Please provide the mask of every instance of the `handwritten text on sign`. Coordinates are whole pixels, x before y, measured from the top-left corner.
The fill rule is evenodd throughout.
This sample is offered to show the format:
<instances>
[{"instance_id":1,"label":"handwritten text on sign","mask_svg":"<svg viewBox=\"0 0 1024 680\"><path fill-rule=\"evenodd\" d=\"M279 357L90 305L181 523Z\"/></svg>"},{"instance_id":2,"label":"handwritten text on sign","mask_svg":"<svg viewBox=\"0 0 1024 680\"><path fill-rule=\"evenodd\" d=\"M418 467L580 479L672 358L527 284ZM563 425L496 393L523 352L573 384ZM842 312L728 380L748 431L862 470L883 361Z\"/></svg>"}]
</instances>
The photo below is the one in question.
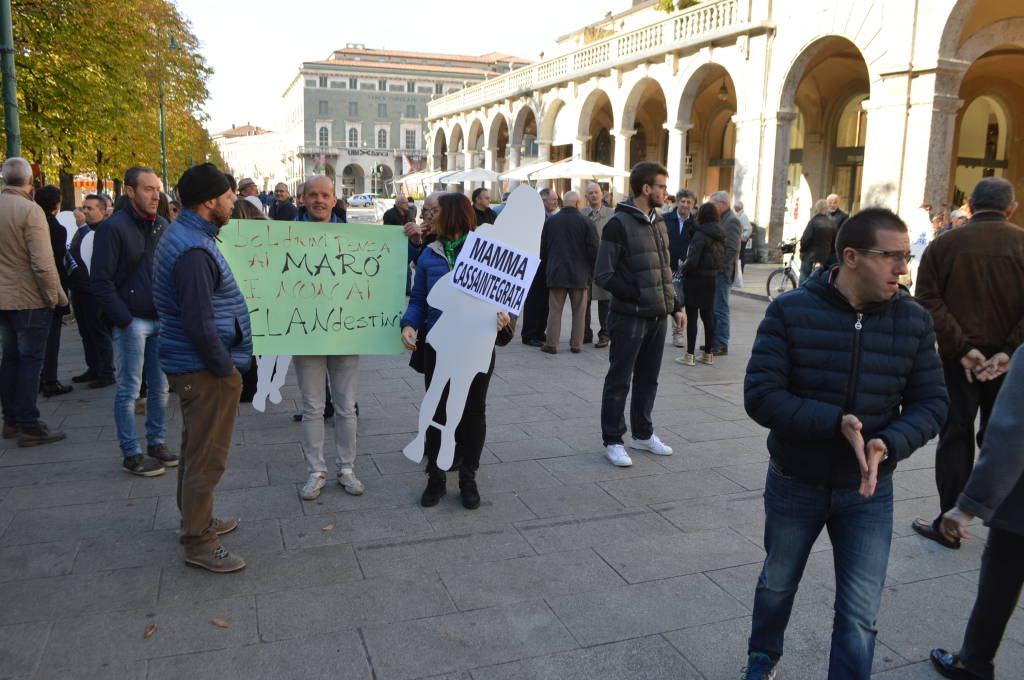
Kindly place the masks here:
<instances>
[{"instance_id":1,"label":"handwritten text on sign","mask_svg":"<svg viewBox=\"0 0 1024 680\"><path fill-rule=\"evenodd\" d=\"M455 265L451 282L453 286L473 296L493 303L514 315L520 315L530 286L539 266L540 260L523 252L509 247L499 242L471 232L463 246Z\"/></svg>"},{"instance_id":2,"label":"handwritten text on sign","mask_svg":"<svg viewBox=\"0 0 1024 680\"><path fill-rule=\"evenodd\" d=\"M399 323L404 310L407 243L401 227L376 225L248 220L233 220L220 231L221 248L246 299L249 309L256 354L287 355L352 354L398 354L402 352Z\"/></svg>"}]
</instances>

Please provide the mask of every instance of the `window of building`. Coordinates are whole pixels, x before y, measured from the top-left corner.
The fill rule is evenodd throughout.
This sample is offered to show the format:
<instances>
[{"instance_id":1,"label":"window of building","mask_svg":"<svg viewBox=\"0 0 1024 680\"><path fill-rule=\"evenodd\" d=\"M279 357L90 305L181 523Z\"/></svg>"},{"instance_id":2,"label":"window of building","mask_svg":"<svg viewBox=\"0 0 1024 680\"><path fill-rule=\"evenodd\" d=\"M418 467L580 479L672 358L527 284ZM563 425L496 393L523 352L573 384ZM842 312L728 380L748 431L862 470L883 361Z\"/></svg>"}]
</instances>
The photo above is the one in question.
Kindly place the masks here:
<instances>
[{"instance_id":1,"label":"window of building","mask_svg":"<svg viewBox=\"0 0 1024 680\"><path fill-rule=\"evenodd\" d=\"M386 91L387 89L387 81L383 79L382 79L378 81L378 89L381 91Z\"/></svg>"},{"instance_id":2,"label":"window of building","mask_svg":"<svg viewBox=\"0 0 1024 680\"><path fill-rule=\"evenodd\" d=\"M351 89L357 89L357 79L351 76L348 80L348 88Z\"/></svg>"},{"instance_id":3,"label":"window of building","mask_svg":"<svg viewBox=\"0 0 1024 680\"><path fill-rule=\"evenodd\" d=\"M329 132L328 127L324 126L319 128L318 137L319 144L321 147L325 147L329 145Z\"/></svg>"},{"instance_id":4,"label":"window of building","mask_svg":"<svg viewBox=\"0 0 1024 680\"><path fill-rule=\"evenodd\" d=\"M358 102L350 101L348 104L348 116L353 117L358 116Z\"/></svg>"},{"instance_id":5,"label":"window of building","mask_svg":"<svg viewBox=\"0 0 1024 680\"><path fill-rule=\"evenodd\" d=\"M416 105L414 104L410 104L406 106L406 118L414 118L417 116Z\"/></svg>"},{"instance_id":6,"label":"window of building","mask_svg":"<svg viewBox=\"0 0 1024 680\"><path fill-rule=\"evenodd\" d=\"M435 94L439 95L443 93L443 84L441 83L435 83L434 90L435 90Z\"/></svg>"},{"instance_id":7,"label":"window of building","mask_svg":"<svg viewBox=\"0 0 1024 680\"><path fill-rule=\"evenodd\" d=\"M381 149L387 149L387 131L382 129L377 131L377 147Z\"/></svg>"},{"instance_id":8,"label":"window of building","mask_svg":"<svg viewBox=\"0 0 1024 680\"><path fill-rule=\"evenodd\" d=\"M388 113L387 110L387 103L378 103L378 117L382 119L387 118Z\"/></svg>"},{"instance_id":9,"label":"window of building","mask_svg":"<svg viewBox=\"0 0 1024 680\"><path fill-rule=\"evenodd\" d=\"M406 149L416 149L416 130L405 130L405 145Z\"/></svg>"},{"instance_id":10,"label":"window of building","mask_svg":"<svg viewBox=\"0 0 1024 680\"><path fill-rule=\"evenodd\" d=\"M328 101L319 101L319 116L327 116L329 109L329 105Z\"/></svg>"},{"instance_id":11,"label":"window of building","mask_svg":"<svg viewBox=\"0 0 1024 680\"><path fill-rule=\"evenodd\" d=\"M415 91L415 86L416 88L415 82L411 81L410 81L406 83L406 92L410 93L414 93Z\"/></svg>"},{"instance_id":12,"label":"window of building","mask_svg":"<svg viewBox=\"0 0 1024 680\"><path fill-rule=\"evenodd\" d=\"M322 88L328 87L328 77L323 75L318 77L318 86Z\"/></svg>"},{"instance_id":13,"label":"window of building","mask_svg":"<svg viewBox=\"0 0 1024 680\"><path fill-rule=\"evenodd\" d=\"M358 147L358 129L354 127L348 130L348 143L350 147Z\"/></svg>"}]
</instances>

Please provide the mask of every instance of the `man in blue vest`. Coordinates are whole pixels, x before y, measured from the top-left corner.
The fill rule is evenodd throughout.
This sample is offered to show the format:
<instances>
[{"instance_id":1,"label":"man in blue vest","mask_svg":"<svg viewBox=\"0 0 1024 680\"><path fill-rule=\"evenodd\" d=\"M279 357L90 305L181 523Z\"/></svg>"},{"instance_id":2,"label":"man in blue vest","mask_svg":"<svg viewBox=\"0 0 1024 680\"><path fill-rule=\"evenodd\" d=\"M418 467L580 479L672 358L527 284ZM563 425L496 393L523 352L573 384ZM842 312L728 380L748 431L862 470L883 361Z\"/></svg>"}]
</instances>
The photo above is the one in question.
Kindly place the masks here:
<instances>
[{"instance_id":1,"label":"man in blue vest","mask_svg":"<svg viewBox=\"0 0 1024 680\"><path fill-rule=\"evenodd\" d=\"M245 562L222 547L218 535L233 531L239 520L213 518L213 492L226 466L242 384L241 373L249 369L252 352L250 322L246 301L215 241L221 227L229 221L236 197L225 175L210 162L187 169L177 186L184 207L176 221L165 232L156 250L154 296L160 319L160 364L181 403L183 430L177 499L182 516L181 541L184 545L186 563L216 572L231 572L244 568Z\"/></svg>"}]
</instances>

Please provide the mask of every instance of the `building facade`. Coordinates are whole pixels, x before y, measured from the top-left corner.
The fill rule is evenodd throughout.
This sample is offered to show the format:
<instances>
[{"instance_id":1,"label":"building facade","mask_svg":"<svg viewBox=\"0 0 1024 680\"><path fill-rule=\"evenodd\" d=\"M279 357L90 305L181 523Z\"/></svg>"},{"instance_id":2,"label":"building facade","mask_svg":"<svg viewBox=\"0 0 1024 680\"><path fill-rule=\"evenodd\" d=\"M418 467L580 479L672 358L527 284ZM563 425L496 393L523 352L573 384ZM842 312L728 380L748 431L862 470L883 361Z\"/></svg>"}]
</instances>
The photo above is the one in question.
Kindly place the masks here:
<instances>
[{"instance_id":1,"label":"building facade","mask_svg":"<svg viewBox=\"0 0 1024 680\"><path fill-rule=\"evenodd\" d=\"M529 64L527 60L496 53L480 56L435 54L367 49L361 45L349 45L332 53L327 60L306 62L284 92L287 115L281 135L284 148L282 178L293 187L312 175L325 174L335 179L339 195L362 193L389 193L394 178L426 167L425 124L428 100Z\"/></svg>"},{"instance_id":2,"label":"building facade","mask_svg":"<svg viewBox=\"0 0 1024 680\"><path fill-rule=\"evenodd\" d=\"M558 40L552 57L429 102L427 142L432 169L484 167L501 172L535 161L579 157L625 169L642 160L660 161L669 169L671 187L688 187L703 196L720 189L731 191L776 244L787 225L803 226L814 200L836 192L847 211L871 204L889 206L908 219L923 203L960 205L981 176L1005 176L1024 192L1024 3L1001 0L914 0L880 3L869 0L705 0L690 8L666 14L643 2ZM615 191L626 194L625 180L616 180Z\"/></svg>"},{"instance_id":3,"label":"building facade","mask_svg":"<svg viewBox=\"0 0 1024 680\"><path fill-rule=\"evenodd\" d=\"M217 146L225 162L225 169L239 180L247 177L253 179L262 190L273 191L273 185L283 177L285 150L282 134L248 124L241 126L233 126L229 129L211 135L211 139Z\"/></svg>"}]
</instances>

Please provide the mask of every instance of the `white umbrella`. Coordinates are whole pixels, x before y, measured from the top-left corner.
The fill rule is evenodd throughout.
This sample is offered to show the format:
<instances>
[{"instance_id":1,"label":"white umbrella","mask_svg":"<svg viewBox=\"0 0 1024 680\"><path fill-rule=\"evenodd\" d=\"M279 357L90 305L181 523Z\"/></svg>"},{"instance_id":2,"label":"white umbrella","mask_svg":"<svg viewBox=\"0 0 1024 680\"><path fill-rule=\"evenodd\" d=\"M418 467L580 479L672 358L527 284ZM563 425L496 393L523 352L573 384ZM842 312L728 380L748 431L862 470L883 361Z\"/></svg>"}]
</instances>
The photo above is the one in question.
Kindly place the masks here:
<instances>
[{"instance_id":1,"label":"white umbrella","mask_svg":"<svg viewBox=\"0 0 1024 680\"><path fill-rule=\"evenodd\" d=\"M499 178L498 174L490 170L479 168L472 168L442 175L437 180L440 184L445 184L465 182L497 182Z\"/></svg>"},{"instance_id":2,"label":"white umbrella","mask_svg":"<svg viewBox=\"0 0 1024 680\"><path fill-rule=\"evenodd\" d=\"M550 167L553 163L549 161L537 161L521 166L499 176L501 180L527 181L531 179L530 175L544 168Z\"/></svg>"},{"instance_id":3,"label":"white umbrella","mask_svg":"<svg viewBox=\"0 0 1024 680\"><path fill-rule=\"evenodd\" d=\"M529 179L533 180L550 179L599 179L621 177L629 177L629 172L598 163L577 158L560 161L530 174Z\"/></svg>"}]
</instances>

